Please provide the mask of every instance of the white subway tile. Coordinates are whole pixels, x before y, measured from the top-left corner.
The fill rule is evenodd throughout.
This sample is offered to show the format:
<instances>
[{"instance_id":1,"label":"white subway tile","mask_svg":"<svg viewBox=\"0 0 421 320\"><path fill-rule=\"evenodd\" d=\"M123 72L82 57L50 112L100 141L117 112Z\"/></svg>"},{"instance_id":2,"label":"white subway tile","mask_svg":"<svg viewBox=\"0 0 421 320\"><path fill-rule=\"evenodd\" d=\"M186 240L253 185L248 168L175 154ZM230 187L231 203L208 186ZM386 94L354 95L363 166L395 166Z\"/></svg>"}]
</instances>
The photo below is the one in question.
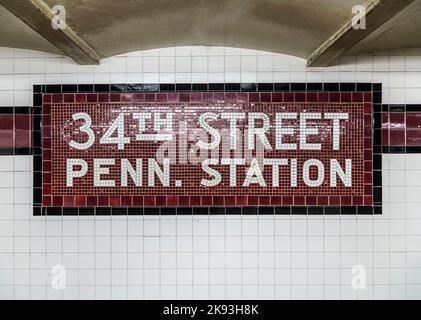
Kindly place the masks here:
<instances>
[{"instance_id":1,"label":"white subway tile","mask_svg":"<svg viewBox=\"0 0 421 320\"><path fill-rule=\"evenodd\" d=\"M173 56L160 56L159 61L159 72L175 72L176 70L175 61L175 57Z\"/></svg>"},{"instance_id":2,"label":"white subway tile","mask_svg":"<svg viewBox=\"0 0 421 320\"><path fill-rule=\"evenodd\" d=\"M176 83L188 83L192 82L192 74L190 73L184 72L180 72L175 74L176 78L175 79Z\"/></svg>"},{"instance_id":3,"label":"white subway tile","mask_svg":"<svg viewBox=\"0 0 421 320\"><path fill-rule=\"evenodd\" d=\"M421 96L421 92L420 88L406 88L405 91L405 102L408 104L417 104L420 102Z\"/></svg>"},{"instance_id":4,"label":"white subway tile","mask_svg":"<svg viewBox=\"0 0 421 320\"><path fill-rule=\"evenodd\" d=\"M306 60L301 58L290 56L290 71L306 71L307 65Z\"/></svg>"},{"instance_id":5,"label":"white subway tile","mask_svg":"<svg viewBox=\"0 0 421 320\"><path fill-rule=\"evenodd\" d=\"M0 197L0 204L12 204L16 202L14 202L13 193L13 189L11 188L1 188Z\"/></svg>"},{"instance_id":6,"label":"white subway tile","mask_svg":"<svg viewBox=\"0 0 421 320\"><path fill-rule=\"evenodd\" d=\"M13 83L14 85L13 77L9 75L0 75L0 91L4 91L13 90Z\"/></svg>"},{"instance_id":7,"label":"white subway tile","mask_svg":"<svg viewBox=\"0 0 421 320\"><path fill-rule=\"evenodd\" d=\"M225 66L225 72L228 73L235 73L233 72L239 73L241 70L241 56L227 56L229 57L225 57L225 62L224 60Z\"/></svg>"},{"instance_id":8,"label":"white subway tile","mask_svg":"<svg viewBox=\"0 0 421 320\"><path fill-rule=\"evenodd\" d=\"M29 106L31 103L31 99L32 91L28 91L30 90L26 91L14 91L13 104L15 106Z\"/></svg>"},{"instance_id":9,"label":"white subway tile","mask_svg":"<svg viewBox=\"0 0 421 320\"><path fill-rule=\"evenodd\" d=\"M256 72L257 70L257 57L255 56L242 56L241 59L241 72Z\"/></svg>"},{"instance_id":10,"label":"white subway tile","mask_svg":"<svg viewBox=\"0 0 421 320\"><path fill-rule=\"evenodd\" d=\"M206 56L193 56L192 59L192 72L200 72L207 73L208 69L208 57Z\"/></svg>"},{"instance_id":11,"label":"white subway tile","mask_svg":"<svg viewBox=\"0 0 421 320\"><path fill-rule=\"evenodd\" d=\"M143 72L149 72L147 73L155 72L159 72L159 57L151 56L143 56L143 63L142 61L143 68Z\"/></svg>"},{"instance_id":12,"label":"white subway tile","mask_svg":"<svg viewBox=\"0 0 421 320\"><path fill-rule=\"evenodd\" d=\"M9 58L10 59L4 58L0 58L0 70L1 74L13 74L13 72L14 60ZM0 55L1 57L1 52Z\"/></svg>"},{"instance_id":13,"label":"white subway tile","mask_svg":"<svg viewBox=\"0 0 421 320\"><path fill-rule=\"evenodd\" d=\"M210 56L208 61L209 71L210 73L223 72L224 72L224 57L222 56Z\"/></svg>"},{"instance_id":14,"label":"white subway tile","mask_svg":"<svg viewBox=\"0 0 421 320\"><path fill-rule=\"evenodd\" d=\"M13 202L17 204L30 204L32 203L33 195L32 188L21 188L15 187L14 190L13 194L14 196Z\"/></svg>"},{"instance_id":15,"label":"white subway tile","mask_svg":"<svg viewBox=\"0 0 421 320\"><path fill-rule=\"evenodd\" d=\"M388 90L389 94L388 102L391 104L401 104L405 103L405 89L401 88L397 89L393 88Z\"/></svg>"},{"instance_id":16,"label":"white subway tile","mask_svg":"<svg viewBox=\"0 0 421 320\"><path fill-rule=\"evenodd\" d=\"M162 83L172 83L176 82L176 75L173 73L160 73L159 76L159 82Z\"/></svg>"},{"instance_id":17,"label":"white subway tile","mask_svg":"<svg viewBox=\"0 0 421 320\"><path fill-rule=\"evenodd\" d=\"M370 55L358 55L356 58L356 71L372 71L373 67L373 57Z\"/></svg>"},{"instance_id":18,"label":"white subway tile","mask_svg":"<svg viewBox=\"0 0 421 320\"><path fill-rule=\"evenodd\" d=\"M273 83L274 81L274 77L273 72L258 72L257 75L257 82L260 83Z\"/></svg>"},{"instance_id":19,"label":"white subway tile","mask_svg":"<svg viewBox=\"0 0 421 320\"><path fill-rule=\"evenodd\" d=\"M263 56L258 56L257 59L257 70L260 72L273 72L274 64L274 60L273 55L265 55Z\"/></svg>"},{"instance_id":20,"label":"white subway tile","mask_svg":"<svg viewBox=\"0 0 421 320\"><path fill-rule=\"evenodd\" d=\"M0 58L13 58L14 56L14 50L13 48L1 47L0 48Z\"/></svg>"},{"instance_id":21,"label":"white subway tile","mask_svg":"<svg viewBox=\"0 0 421 320\"><path fill-rule=\"evenodd\" d=\"M46 71L46 63L45 58L31 58L30 61L30 73L40 74L41 73L45 73Z\"/></svg>"},{"instance_id":22,"label":"white subway tile","mask_svg":"<svg viewBox=\"0 0 421 320\"><path fill-rule=\"evenodd\" d=\"M373 71L389 71L389 57L380 55L381 56L373 56Z\"/></svg>"},{"instance_id":23,"label":"white subway tile","mask_svg":"<svg viewBox=\"0 0 421 320\"><path fill-rule=\"evenodd\" d=\"M410 72L415 71L421 71L421 56L408 56L407 55L406 60L405 70Z\"/></svg>"},{"instance_id":24,"label":"white subway tile","mask_svg":"<svg viewBox=\"0 0 421 320\"><path fill-rule=\"evenodd\" d=\"M189 56L177 56L176 59L176 72L191 72L192 70L192 58Z\"/></svg>"},{"instance_id":25,"label":"white subway tile","mask_svg":"<svg viewBox=\"0 0 421 320\"><path fill-rule=\"evenodd\" d=\"M392 72L390 73L389 74L389 88L405 88L405 76L406 76L404 72Z\"/></svg>"},{"instance_id":26,"label":"white subway tile","mask_svg":"<svg viewBox=\"0 0 421 320\"><path fill-rule=\"evenodd\" d=\"M62 72L65 73L77 73L78 67L77 63L72 60L69 58L64 58L62 62Z\"/></svg>"}]
</instances>

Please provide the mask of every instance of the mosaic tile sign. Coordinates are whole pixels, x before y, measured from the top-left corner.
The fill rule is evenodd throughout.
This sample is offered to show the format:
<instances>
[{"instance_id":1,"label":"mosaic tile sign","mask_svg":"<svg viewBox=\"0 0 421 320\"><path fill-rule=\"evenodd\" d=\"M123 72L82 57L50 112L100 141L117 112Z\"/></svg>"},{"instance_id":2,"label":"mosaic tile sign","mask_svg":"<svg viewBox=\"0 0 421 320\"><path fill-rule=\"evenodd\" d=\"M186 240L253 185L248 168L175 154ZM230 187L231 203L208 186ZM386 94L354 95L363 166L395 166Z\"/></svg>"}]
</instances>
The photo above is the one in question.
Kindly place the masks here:
<instances>
[{"instance_id":1,"label":"mosaic tile sign","mask_svg":"<svg viewBox=\"0 0 421 320\"><path fill-rule=\"evenodd\" d=\"M257 93L257 100L253 93L222 93L196 92L191 93L77 94L58 94L44 95L43 112L43 206L138 206L227 205L237 206L271 204L278 205L352 205L369 206L373 205L372 190L372 114L371 93L358 92L346 93L335 92L305 93L290 98L284 93Z\"/></svg>"}]
</instances>

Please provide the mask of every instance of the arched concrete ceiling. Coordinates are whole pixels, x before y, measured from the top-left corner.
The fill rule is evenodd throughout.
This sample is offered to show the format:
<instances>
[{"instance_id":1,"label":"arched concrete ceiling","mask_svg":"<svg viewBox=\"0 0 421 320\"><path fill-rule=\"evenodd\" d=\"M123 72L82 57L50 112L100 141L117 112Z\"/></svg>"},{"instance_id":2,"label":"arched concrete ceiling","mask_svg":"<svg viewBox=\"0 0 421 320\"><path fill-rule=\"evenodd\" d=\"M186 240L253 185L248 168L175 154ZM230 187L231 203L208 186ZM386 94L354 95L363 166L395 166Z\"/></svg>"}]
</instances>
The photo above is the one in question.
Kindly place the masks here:
<instances>
[{"instance_id":1,"label":"arched concrete ceiling","mask_svg":"<svg viewBox=\"0 0 421 320\"><path fill-rule=\"evenodd\" d=\"M126 1L106 0L45 0L50 7L59 4L65 5L67 24L104 57L137 50L184 45L211 45L248 48L283 53L305 58L309 55L325 40L352 17L352 6L363 3L359 0L194 0L130 0Z\"/></svg>"},{"instance_id":2,"label":"arched concrete ceiling","mask_svg":"<svg viewBox=\"0 0 421 320\"><path fill-rule=\"evenodd\" d=\"M102 58L133 51L157 48L192 45L209 45L245 48L287 54L307 59L310 66L328 66L341 55L351 51L357 53L401 47L412 47L420 45L421 28L418 21L421 16L421 0L18 0L0 0L0 26L0 46L7 46L56 52L60 51L82 64L96 64ZM51 21L54 17L51 8L57 5L64 5L66 16L66 29L56 30L51 27ZM366 30L352 29L353 7L363 5L366 9Z\"/></svg>"}]
</instances>

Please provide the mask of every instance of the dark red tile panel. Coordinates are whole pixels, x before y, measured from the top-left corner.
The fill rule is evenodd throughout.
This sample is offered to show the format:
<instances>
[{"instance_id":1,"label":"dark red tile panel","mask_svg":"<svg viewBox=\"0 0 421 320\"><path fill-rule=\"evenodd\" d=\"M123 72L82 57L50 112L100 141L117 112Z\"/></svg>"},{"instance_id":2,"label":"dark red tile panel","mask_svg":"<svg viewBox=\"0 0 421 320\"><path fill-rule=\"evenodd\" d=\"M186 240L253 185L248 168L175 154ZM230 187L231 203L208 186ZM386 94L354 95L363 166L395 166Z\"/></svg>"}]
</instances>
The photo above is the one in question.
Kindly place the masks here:
<instances>
[{"instance_id":1,"label":"dark red tile panel","mask_svg":"<svg viewBox=\"0 0 421 320\"><path fill-rule=\"evenodd\" d=\"M421 146L421 112L383 112L381 117L382 137L382 146L399 146L403 147L407 146L411 147L416 146Z\"/></svg>"},{"instance_id":2,"label":"dark red tile panel","mask_svg":"<svg viewBox=\"0 0 421 320\"><path fill-rule=\"evenodd\" d=\"M14 114L2 114L0 117L0 148L8 148L12 149L21 148L32 148L32 115Z\"/></svg>"},{"instance_id":3,"label":"dark red tile panel","mask_svg":"<svg viewBox=\"0 0 421 320\"><path fill-rule=\"evenodd\" d=\"M43 121L43 158L45 171L43 177L43 206L50 206L128 206L268 206L272 205L293 206L333 206L372 205L372 180L366 178L365 174L373 169L371 148L372 144L372 94L363 92L181 92L163 93L85 93L47 94L43 95L44 108ZM338 178L338 187L333 189L327 185L329 181L329 168L325 168L325 184L318 188L309 188L300 178L296 188L289 187L289 172L281 167L281 188L269 187L240 187L245 175L237 171L238 187L229 187L227 167L216 166L223 175L223 184L213 188L200 187L200 180L205 174L200 167L189 165L171 165L171 187L163 188L157 179L157 187L151 188L134 186L130 178L128 187L119 187L118 163L110 169L110 176L118 183L116 188L93 187L93 158L114 158L118 161L125 156L134 164L134 158L144 158L143 185L147 185L147 158L155 158L157 144L153 142L134 142L138 122L126 116L126 135L131 137L132 141L123 151L117 149L115 145L99 145L98 140L119 112L128 108L132 111L173 111L175 123L186 120L190 127L197 126L198 114L205 112L237 111L257 112L261 111L272 115L278 110L326 112L349 111L353 125L341 130L348 130L341 137L341 151L327 151L327 146L332 144L329 123L321 121L319 126L324 146L324 151L305 151L299 150L266 152L268 157L299 159L299 169L305 159L315 158L323 160L327 166L329 158L337 158L344 166L344 159L353 158L353 188L345 188ZM93 128L96 133L96 143L87 151L77 151L68 147L68 143L78 127L69 121L73 112L88 112L93 118ZM76 179L75 188L65 187L66 158L81 158L88 161L89 171L85 177ZM418 117L404 118L403 123L411 123L412 129L417 129ZM265 181L270 185L272 172L268 166L264 173ZM0 143L8 141L7 130L0 129ZM417 136L403 133L403 139L415 143ZM386 121L402 124L402 119L396 115ZM268 139L274 147L274 135L272 129ZM183 180L183 187L175 187L175 180ZM24 132L25 120L18 120L19 126ZM400 137L391 139L395 143L403 141ZM292 142L295 137L285 137L286 142ZM23 133L19 141L26 141L27 137ZM5 121L3 127L11 126ZM293 120L289 125L298 125ZM315 137L309 137L309 143Z\"/></svg>"}]
</instances>

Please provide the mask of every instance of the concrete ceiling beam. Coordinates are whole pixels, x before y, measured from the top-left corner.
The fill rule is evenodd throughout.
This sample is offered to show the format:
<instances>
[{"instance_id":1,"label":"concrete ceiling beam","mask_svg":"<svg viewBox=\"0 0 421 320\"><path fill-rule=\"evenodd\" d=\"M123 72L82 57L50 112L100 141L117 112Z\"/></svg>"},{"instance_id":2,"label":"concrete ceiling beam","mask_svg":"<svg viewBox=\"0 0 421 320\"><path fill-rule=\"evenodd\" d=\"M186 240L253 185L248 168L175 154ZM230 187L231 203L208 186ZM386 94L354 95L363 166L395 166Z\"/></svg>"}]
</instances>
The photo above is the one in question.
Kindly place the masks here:
<instances>
[{"instance_id":1,"label":"concrete ceiling beam","mask_svg":"<svg viewBox=\"0 0 421 320\"><path fill-rule=\"evenodd\" d=\"M100 59L100 55L67 25L63 25L63 28L53 28L52 23L55 16L51 8L42 0L0 0L0 4L18 18L59 49L66 55L82 65L99 64Z\"/></svg>"},{"instance_id":2,"label":"concrete ceiling beam","mask_svg":"<svg viewBox=\"0 0 421 320\"><path fill-rule=\"evenodd\" d=\"M330 65L334 62L341 56L370 35L389 20L416 0L369 0L365 7L365 29L358 28L354 28L354 18L349 21L340 29L330 37L307 58L307 65L310 67L325 67Z\"/></svg>"}]
</instances>

